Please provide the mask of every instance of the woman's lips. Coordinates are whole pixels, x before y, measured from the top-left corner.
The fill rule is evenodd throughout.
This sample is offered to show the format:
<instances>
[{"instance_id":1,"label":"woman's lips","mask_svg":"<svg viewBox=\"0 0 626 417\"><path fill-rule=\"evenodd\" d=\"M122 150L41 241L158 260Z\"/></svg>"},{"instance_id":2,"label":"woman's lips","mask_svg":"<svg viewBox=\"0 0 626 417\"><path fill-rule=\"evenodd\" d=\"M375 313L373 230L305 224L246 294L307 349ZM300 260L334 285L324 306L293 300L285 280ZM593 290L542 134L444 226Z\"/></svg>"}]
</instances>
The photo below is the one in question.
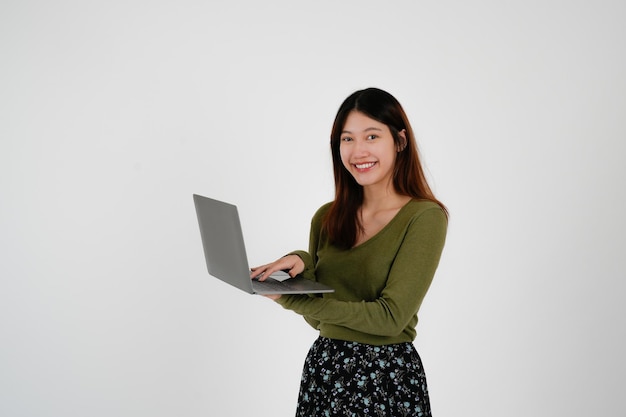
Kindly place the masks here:
<instances>
[{"instance_id":1,"label":"woman's lips","mask_svg":"<svg viewBox=\"0 0 626 417\"><path fill-rule=\"evenodd\" d=\"M366 163L362 163L352 164L359 170L367 170L373 167L376 163L377 162L364 162Z\"/></svg>"}]
</instances>

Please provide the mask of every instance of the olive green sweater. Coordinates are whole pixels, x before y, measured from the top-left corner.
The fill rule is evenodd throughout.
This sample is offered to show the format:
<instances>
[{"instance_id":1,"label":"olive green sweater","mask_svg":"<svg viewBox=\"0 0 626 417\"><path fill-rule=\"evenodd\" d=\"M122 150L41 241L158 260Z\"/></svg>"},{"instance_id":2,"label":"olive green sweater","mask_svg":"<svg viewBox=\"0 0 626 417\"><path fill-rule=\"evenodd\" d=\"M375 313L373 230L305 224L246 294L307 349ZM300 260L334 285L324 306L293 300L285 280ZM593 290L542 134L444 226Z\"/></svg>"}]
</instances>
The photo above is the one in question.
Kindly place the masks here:
<instances>
[{"instance_id":1,"label":"olive green sweater","mask_svg":"<svg viewBox=\"0 0 626 417\"><path fill-rule=\"evenodd\" d=\"M412 342L416 336L417 312L434 276L444 244L447 228L447 219L441 208L433 202L410 200L382 230L365 242L349 250L339 249L329 244L320 234L322 220L331 203L322 206L312 218L309 251L295 251L305 262L304 277L332 286L336 292L322 295L284 295L276 301L284 307L299 314L324 337L377 345Z\"/></svg>"}]
</instances>

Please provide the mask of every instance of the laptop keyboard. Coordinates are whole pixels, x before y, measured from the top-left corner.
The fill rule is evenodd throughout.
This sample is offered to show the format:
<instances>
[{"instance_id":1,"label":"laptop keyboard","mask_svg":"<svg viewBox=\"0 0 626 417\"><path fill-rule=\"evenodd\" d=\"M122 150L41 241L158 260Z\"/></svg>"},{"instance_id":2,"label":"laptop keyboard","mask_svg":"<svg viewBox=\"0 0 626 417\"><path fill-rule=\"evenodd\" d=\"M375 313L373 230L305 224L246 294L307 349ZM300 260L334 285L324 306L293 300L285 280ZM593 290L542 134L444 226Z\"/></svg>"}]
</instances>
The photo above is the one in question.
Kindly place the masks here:
<instances>
[{"instance_id":1,"label":"laptop keyboard","mask_svg":"<svg viewBox=\"0 0 626 417\"><path fill-rule=\"evenodd\" d=\"M269 278L264 281L262 281L262 284L263 288L266 289L280 291L292 288L291 286L284 282L279 281L271 278ZM261 283L261 281L256 281L260 283Z\"/></svg>"}]
</instances>

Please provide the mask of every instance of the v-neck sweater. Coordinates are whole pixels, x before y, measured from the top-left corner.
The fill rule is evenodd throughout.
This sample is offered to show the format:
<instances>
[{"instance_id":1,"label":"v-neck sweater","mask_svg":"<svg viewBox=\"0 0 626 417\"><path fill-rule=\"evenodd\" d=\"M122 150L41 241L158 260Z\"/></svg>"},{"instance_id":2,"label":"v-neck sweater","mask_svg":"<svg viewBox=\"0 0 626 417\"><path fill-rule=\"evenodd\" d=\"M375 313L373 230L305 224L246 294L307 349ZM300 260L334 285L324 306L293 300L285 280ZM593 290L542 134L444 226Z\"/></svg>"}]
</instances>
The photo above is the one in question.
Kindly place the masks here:
<instances>
[{"instance_id":1,"label":"v-neck sweater","mask_svg":"<svg viewBox=\"0 0 626 417\"><path fill-rule=\"evenodd\" d=\"M321 234L323 219L331 203L324 204L313 216L311 223L309 250L291 252L302 258L305 264L304 277L326 284L334 288L336 292L319 295L283 295L277 301L282 306L299 314L324 337L376 345L412 342L416 337L417 314L434 276L444 246L447 229L447 218L440 206L431 201L411 200L401 208L385 227L366 241L350 249L342 249L332 245Z\"/></svg>"}]
</instances>

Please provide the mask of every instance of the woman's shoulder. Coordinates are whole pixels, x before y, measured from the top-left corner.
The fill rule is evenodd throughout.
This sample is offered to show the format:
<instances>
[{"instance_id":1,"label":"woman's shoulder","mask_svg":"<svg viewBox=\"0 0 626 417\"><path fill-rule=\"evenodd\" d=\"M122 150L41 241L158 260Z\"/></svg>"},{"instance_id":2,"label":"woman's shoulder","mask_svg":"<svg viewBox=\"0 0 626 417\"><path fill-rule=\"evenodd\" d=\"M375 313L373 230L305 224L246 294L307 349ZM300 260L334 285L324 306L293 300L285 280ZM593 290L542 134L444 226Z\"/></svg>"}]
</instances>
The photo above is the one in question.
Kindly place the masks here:
<instances>
[{"instance_id":1,"label":"woman's shoulder","mask_svg":"<svg viewBox=\"0 0 626 417\"><path fill-rule=\"evenodd\" d=\"M317 209L317 210L313 216L313 221L320 220L323 218L330 208L333 202L327 202Z\"/></svg>"},{"instance_id":2,"label":"woman's shoulder","mask_svg":"<svg viewBox=\"0 0 626 417\"><path fill-rule=\"evenodd\" d=\"M404 207L401 211L402 211L407 215L411 217L418 216L427 211L432 210L440 213L445 216L445 213L442 207L434 201L422 199L411 199ZM324 204L317 209L313 217L314 220L323 218L326 214L330 208L334 201L331 201Z\"/></svg>"},{"instance_id":3,"label":"woman's shoulder","mask_svg":"<svg viewBox=\"0 0 626 417\"><path fill-rule=\"evenodd\" d=\"M412 199L405 206L403 211L406 216L413 218L419 217L427 212L435 216L440 217L447 218L444 209L440 205L435 202L430 200L420 199Z\"/></svg>"}]
</instances>

